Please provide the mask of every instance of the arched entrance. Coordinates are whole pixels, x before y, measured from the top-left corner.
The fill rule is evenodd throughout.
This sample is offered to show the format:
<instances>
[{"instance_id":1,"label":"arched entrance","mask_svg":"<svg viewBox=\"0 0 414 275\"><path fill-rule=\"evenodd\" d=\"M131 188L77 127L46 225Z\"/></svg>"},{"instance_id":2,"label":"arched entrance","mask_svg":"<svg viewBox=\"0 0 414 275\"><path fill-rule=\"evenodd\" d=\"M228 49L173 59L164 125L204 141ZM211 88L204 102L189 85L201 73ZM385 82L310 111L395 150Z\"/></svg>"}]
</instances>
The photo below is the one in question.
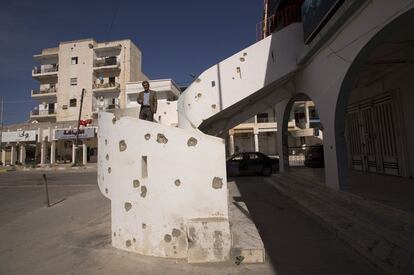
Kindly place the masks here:
<instances>
[{"instance_id":1,"label":"arched entrance","mask_svg":"<svg viewBox=\"0 0 414 275\"><path fill-rule=\"evenodd\" d=\"M340 175L348 175L346 178L350 191L371 199L379 201L414 212L414 205L410 197L414 191L414 128L411 120L414 116L414 94L411 89L414 85L414 33L408 28L414 24L414 9L400 16L376 34L359 53L350 67L343 81L337 103L335 118L335 135L338 137L342 135L346 138L337 138L337 151Z\"/></svg>"},{"instance_id":2,"label":"arched entrance","mask_svg":"<svg viewBox=\"0 0 414 275\"><path fill-rule=\"evenodd\" d=\"M283 153L279 157L279 162L283 162L284 170L289 170L296 175L306 177L311 175L314 180L321 184L324 184L324 167L323 142L323 134L324 128L319 116L316 104L311 99L308 95L301 93L291 97L284 109L283 120L280 126L282 133L282 149Z\"/></svg>"}]
</instances>

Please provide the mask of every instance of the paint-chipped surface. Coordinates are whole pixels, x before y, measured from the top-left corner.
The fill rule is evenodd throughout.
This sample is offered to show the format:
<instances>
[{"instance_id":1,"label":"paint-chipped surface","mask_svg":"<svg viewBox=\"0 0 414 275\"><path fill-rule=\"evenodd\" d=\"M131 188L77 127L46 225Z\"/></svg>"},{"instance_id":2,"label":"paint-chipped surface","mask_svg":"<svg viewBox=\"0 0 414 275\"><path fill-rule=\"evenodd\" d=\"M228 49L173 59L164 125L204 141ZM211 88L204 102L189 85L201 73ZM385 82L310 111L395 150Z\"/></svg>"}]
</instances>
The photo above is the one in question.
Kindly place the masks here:
<instances>
[{"instance_id":1,"label":"paint-chipped surface","mask_svg":"<svg viewBox=\"0 0 414 275\"><path fill-rule=\"evenodd\" d=\"M147 187L145 186L141 186L141 192L140 196L144 198L146 197L147 193Z\"/></svg>"},{"instance_id":2,"label":"paint-chipped surface","mask_svg":"<svg viewBox=\"0 0 414 275\"><path fill-rule=\"evenodd\" d=\"M225 171L225 156L224 145L221 139L205 136L202 132L185 130L140 120L134 117L122 118L112 125L113 114L103 112L99 124L99 141L102 145L106 139L108 146L104 146L98 155L98 184L103 194L111 200L112 224L112 245L117 248L145 255L181 259L188 259L189 242L187 230L188 219L209 216L227 217L227 192L218 192L211 187L213 177L223 178L222 190L226 188ZM196 163L204 163L209 169L190 168ZM128 148L120 153L119 142L124 140ZM188 142L192 136L197 142L196 146L188 147ZM172 238L168 243L164 239L166 234ZM151 135L148 141L144 138L147 133ZM128 240L132 243L129 247L125 246ZM191 145L195 144L194 140L190 140ZM105 182L101 179L105 175ZM107 195L104 189L108 189Z\"/></svg>"},{"instance_id":3,"label":"paint-chipped surface","mask_svg":"<svg viewBox=\"0 0 414 275\"><path fill-rule=\"evenodd\" d=\"M224 243L223 239L222 232L218 230L217 230L215 231L214 232L214 237L213 252L216 258L221 259L219 258L223 258L223 247Z\"/></svg>"},{"instance_id":4,"label":"paint-chipped surface","mask_svg":"<svg viewBox=\"0 0 414 275\"><path fill-rule=\"evenodd\" d=\"M134 188L138 188L140 185L140 181L138 179L134 179L136 180L133 180L133 186Z\"/></svg>"},{"instance_id":5,"label":"paint-chipped surface","mask_svg":"<svg viewBox=\"0 0 414 275\"><path fill-rule=\"evenodd\" d=\"M171 235L167 234L164 236L164 241L168 243L171 242L172 238Z\"/></svg>"},{"instance_id":6,"label":"paint-chipped surface","mask_svg":"<svg viewBox=\"0 0 414 275\"><path fill-rule=\"evenodd\" d=\"M157 133L157 142L159 143L166 144L168 141L167 137L163 134L159 133L158 135Z\"/></svg>"},{"instance_id":7,"label":"paint-chipped surface","mask_svg":"<svg viewBox=\"0 0 414 275\"><path fill-rule=\"evenodd\" d=\"M188 250L188 262L193 263L212 262L216 262L228 260L230 257L231 239L229 223L227 219L211 218L199 219L190 220L188 224L189 229L188 234L189 243Z\"/></svg>"},{"instance_id":8,"label":"paint-chipped surface","mask_svg":"<svg viewBox=\"0 0 414 275\"><path fill-rule=\"evenodd\" d=\"M212 187L215 189L221 189L223 186L223 179L219 177L214 177L213 181L212 182Z\"/></svg>"},{"instance_id":9,"label":"paint-chipped surface","mask_svg":"<svg viewBox=\"0 0 414 275\"><path fill-rule=\"evenodd\" d=\"M198 141L197 140L196 138L192 137L190 137L187 142L187 146L192 147L196 146Z\"/></svg>"},{"instance_id":10,"label":"paint-chipped surface","mask_svg":"<svg viewBox=\"0 0 414 275\"><path fill-rule=\"evenodd\" d=\"M122 152L126 150L127 149L127 145L125 141L126 140L122 140L120 141L119 142L119 151Z\"/></svg>"},{"instance_id":11,"label":"paint-chipped surface","mask_svg":"<svg viewBox=\"0 0 414 275\"><path fill-rule=\"evenodd\" d=\"M151 138L151 134L148 133L144 135L144 139L147 140L149 140Z\"/></svg>"},{"instance_id":12,"label":"paint-chipped surface","mask_svg":"<svg viewBox=\"0 0 414 275\"><path fill-rule=\"evenodd\" d=\"M132 245L131 240L127 240L125 243L126 247L130 247Z\"/></svg>"},{"instance_id":13,"label":"paint-chipped surface","mask_svg":"<svg viewBox=\"0 0 414 275\"><path fill-rule=\"evenodd\" d=\"M124 205L125 210L128 211L132 208L132 204L128 202L127 201Z\"/></svg>"},{"instance_id":14,"label":"paint-chipped surface","mask_svg":"<svg viewBox=\"0 0 414 275\"><path fill-rule=\"evenodd\" d=\"M109 155L107 153L105 158L107 159L105 160L109 160Z\"/></svg>"},{"instance_id":15,"label":"paint-chipped surface","mask_svg":"<svg viewBox=\"0 0 414 275\"><path fill-rule=\"evenodd\" d=\"M181 231L178 229L174 228L172 231L172 236L175 237L179 237L181 235Z\"/></svg>"}]
</instances>

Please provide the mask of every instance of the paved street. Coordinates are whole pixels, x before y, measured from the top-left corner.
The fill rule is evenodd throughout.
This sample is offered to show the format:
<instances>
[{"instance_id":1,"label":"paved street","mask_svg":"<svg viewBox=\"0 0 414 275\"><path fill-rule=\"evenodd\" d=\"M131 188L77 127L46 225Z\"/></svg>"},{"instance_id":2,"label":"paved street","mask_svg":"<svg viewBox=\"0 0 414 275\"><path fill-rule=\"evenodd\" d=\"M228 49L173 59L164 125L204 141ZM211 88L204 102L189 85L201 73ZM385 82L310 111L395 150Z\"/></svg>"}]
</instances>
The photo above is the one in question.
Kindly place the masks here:
<instances>
[{"instance_id":1,"label":"paved street","mask_svg":"<svg viewBox=\"0 0 414 275\"><path fill-rule=\"evenodd\" d=\"M244 264L237 266L231 262L216 264L188 265L185 261L180 261L142 256L114 249L111 245L110 228L110 201L103 197L97 189L95 172L56 172L47 173L49 181L51 201L55 202L65 198L64 201L50 208L44 207L45 196L40 172L12 172L0 174L0 274L174 274L336 274L380 274L376 269L350 248L301 212L294 204L259 177L236 178L236 184L229 184L231 196L247 204L251 217L258 227L267 250L267 260L265 264L248 265Z\"/></svg>"},{"instance_id":2,"label":"paved street","mask_svg":"<svg viewBox=\"0 0 414 275\"><path fill-rule=\"evenodd\" d=\"M1 224L4 225L20 216L36 209L44 206L46 201L45 189L43 183L42 174L46 173L48 181L50 200L53 203L77 194L97 189L96 172L92 171L81 173L77 170L66 172L61 171L39 172L16 172L0 173L0 210Z\"/></svg>"}]
</instances>

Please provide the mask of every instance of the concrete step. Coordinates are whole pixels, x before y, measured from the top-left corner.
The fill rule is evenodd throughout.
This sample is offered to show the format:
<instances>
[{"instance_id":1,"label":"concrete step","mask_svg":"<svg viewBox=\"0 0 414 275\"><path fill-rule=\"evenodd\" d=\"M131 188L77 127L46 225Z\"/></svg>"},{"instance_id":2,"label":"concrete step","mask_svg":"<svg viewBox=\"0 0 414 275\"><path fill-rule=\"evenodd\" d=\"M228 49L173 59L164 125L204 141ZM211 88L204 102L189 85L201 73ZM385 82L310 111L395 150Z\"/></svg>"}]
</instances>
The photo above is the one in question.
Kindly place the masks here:
<instances>
[{"instance_id":1,"label":"concrete step","mask_svg":"<svg viewBox=\"0 0 414 275\"><path fill-rule=\"evenodd\" d=\"M366 201L357 196L343 192L331 190L319 185L312 185L305 179L283 174L267 180L280 191L297 202L301 207L338 236L347 242L375 264L390 273L414 273L414 235L410 235L414 221L412 216L402 211L386 206L378 206L378 203Z\"/></svg>"},{"instance_id":2,"label":"concrete step","mask_svg":"<svg viewBox=\"0 0 414 275\"><path fill-rule=\"evenodd\" d=\"M229 213L230 229L232 236L232 259L236 259L236 263L241 261L241 263L265 263L265 252L264 245L255 225L250 218L246 204L243 202L233 202L229 206Z\"/></svg>"},{"instance_id":3,"label":"concrete step","mask_svg":"<svg viewBox=\"0 0 414 275\"><path fill-rule=\"evenodd\" d=\"M264 245L257 228L251 219L249 211L246 205L242 200L242 198L238 189L234 182L228 182L229 192L229 215L230 229L232 237L232 252L231 258L236 264L245 263L265 263L265 250ZM236 202L235 198L238 198Z\"/></svg>"}]
</instances>

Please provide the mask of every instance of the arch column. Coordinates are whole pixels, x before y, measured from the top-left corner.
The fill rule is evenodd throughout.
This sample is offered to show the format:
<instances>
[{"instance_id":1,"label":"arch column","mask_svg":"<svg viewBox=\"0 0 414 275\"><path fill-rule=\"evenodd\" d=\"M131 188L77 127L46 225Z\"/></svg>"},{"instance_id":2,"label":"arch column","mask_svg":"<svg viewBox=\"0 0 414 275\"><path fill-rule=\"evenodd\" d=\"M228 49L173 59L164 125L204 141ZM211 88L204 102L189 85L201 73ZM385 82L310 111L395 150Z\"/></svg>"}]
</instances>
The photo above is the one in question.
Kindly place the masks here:
<instances>
[{"instance_id":1,"label":"arch column","mask_svg":"<svg viewBox=\"0 0 414 275\"><path fill-rule=\"evenodd\" d=\"M26 153L26 148L25 144L20 144L19 160L19 162L23 165L25 165Z\"/></svg>"},{"instance_id":2,"label":"arch column","mask_svg":"<svg viewBox=\"0 0 414 275\"><path fill-rule=\"evenodd\" d=\"M253 128L254 140L254 150L255 152L259 152L259 141L258 137L259 131L258 133L258 128L255 124L254 130Z\"/></svg>"},{"instance_id":3,"label":"arch column","mask_svg":"<svg viewBox=\"0 0 414 275\"><path fill-rule=\"evenodd\" d=\"M277 149L279 156L279 172L284 172L289 169L288 150L288 134L287 125L289 118L290 113L286 111L290 100L286 99L276 104L275 109L275 116L277 124L277 130L276 134L277 142Z\"/></svg>"},{"instance_id":4,"label":"arch column","mask_svg":"<svg viewBox=\"0 0 414 275\"><path fill-rule=\"evenodd\" d=\"M3 146L1 152L1 161L3 166L6 166L6 150Z\"/></svg>"},{"instance_id":5,"label":"arch column","mask_svg":"<svg viewBox=\"0 0 414 275\"><path fill-rule=\"evenodd\" d=\"M75 142L73 142L72 147L72 164L74 165L76 162L76 152L77 148Z\"/></svg>"},{"instance_id":6,"label":"arch column","mask_svg":"<svg viewBox=\"0 0 414 275\"><path fill-rule=\"evenodd\" d=\"M46 155L47 145L45 141L42 141L41 144L41 155L40 164L43 165L46 163Z\"/></svg>"},{"instance_id":7,"label":"arch column","mask_svg":"<svg viewBox=\"0 0 414 275\"><path fill-rule=\"evenodd\" d=\"M53 140L51 142L51 151L50 160L50 164L55 164L56 160L56 142L57 141Z\"/></svg>"},{"instance_id":8,"label":"arch column","mask_svg":"<svg viewBox=\"0 0 414 275\"><path fill-rule=\"evenodd\" d=\"M232 155L235 153L234 138L234 132L235 131L231 130L229 132L229 154Z\"/></svg>"},{"instance_id":9,"label":"arch column","mask_svg":"<svg viewBox=\"0 0 414 275\"><path fill-rule=\"evenodd\" d=\"M11 146L11 152L10 161L10 165L15 165L17 153L16 150L16 145L14 144L12 145Z\"/></svg>"},{"instance_id":10,"label":"arch column","mask_svg":"<svg viewBox=\"0 0 414 275\"><path fill-rule=\"evenodd\" d=\"M86 165L87 163L87 145L84 143L83 142L82 149L82 153L83 165Z\"/></svg>"},{"instance_id":11,"label":"arch column","mask_svg":"<svg viewBox=\"0 0 414 275\"><path fill-rule=\"evenodd\" d=\"M315 105L318 110L319 116L324 129L323 134L324 161L325 167L325 184L326 186L335 190L348 190L349 186L348 179L348 172L346 148L345 135L344 131L345 127L345 113L339 118L337 115L337 108L344 108L341 104L347 104L347 101L339 102L338 99L340 91L343 81L344 71L337 75L339 75L326 92L318 94L310 94ZM338 119L344 122L341 127L338 123Z\"/></svg>"}]
</instances>

